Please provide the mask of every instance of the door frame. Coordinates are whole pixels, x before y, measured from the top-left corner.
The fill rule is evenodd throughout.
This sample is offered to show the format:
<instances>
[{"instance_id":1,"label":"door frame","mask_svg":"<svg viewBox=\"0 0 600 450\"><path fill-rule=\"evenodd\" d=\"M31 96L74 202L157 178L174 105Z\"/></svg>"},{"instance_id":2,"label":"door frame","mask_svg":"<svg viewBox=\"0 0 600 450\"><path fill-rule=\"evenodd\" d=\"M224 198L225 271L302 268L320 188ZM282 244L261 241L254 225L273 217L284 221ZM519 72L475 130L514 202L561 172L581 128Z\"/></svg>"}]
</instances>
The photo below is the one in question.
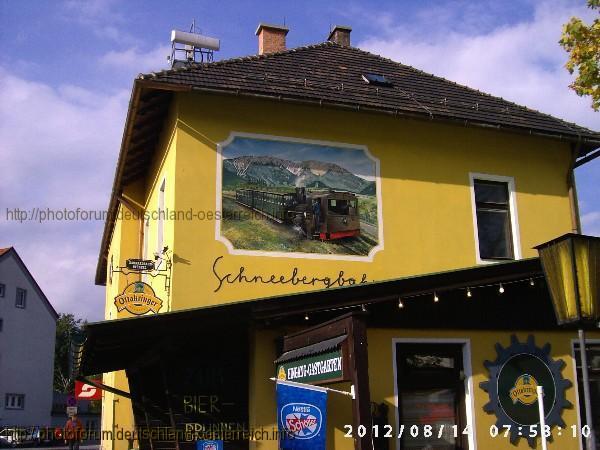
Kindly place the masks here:
<instances>
[{"instance_id":1,"label":"door frame","mask_svg":"<svg viewBox=\"0 0 600 450\"><path fill-rule=\"evenodd\" d=\"M398 380L397 355L397 344L460 344L462 347L462 361L465 378L464 382L465 396L465 412L467 425L471 431L468 436L468 442L469 450L476 450L477 446L475 422L475 412L474 393L471 358L471 342L469 338L407 338L392 338L392 358L393 371L395 416L396 450L401 450L401 443L398 434L400 425L399 420Z\"/></svg>"},{"instance_id":2,"label":"door frame","mask_svg":"<svg viewBox=\"0 0 600 450\"><path fill-rule=\"evenodd\" d=\"M574 389L576 406L575 406L577 421L577 425L581 431L582 421L581 412L579 407L580 403L580 396L578 379L576 363L576 358L575 349L576 345L579 345L579 339L571 339L570 347L573 369L573 385ZM600 339L596 338L590 338L586 337L585 342L587 344L593 344L595 345L600 344ZM583 440L581 434L582 433L578 433L578 449L583 450Z\"/></svg>"}]
</instances>

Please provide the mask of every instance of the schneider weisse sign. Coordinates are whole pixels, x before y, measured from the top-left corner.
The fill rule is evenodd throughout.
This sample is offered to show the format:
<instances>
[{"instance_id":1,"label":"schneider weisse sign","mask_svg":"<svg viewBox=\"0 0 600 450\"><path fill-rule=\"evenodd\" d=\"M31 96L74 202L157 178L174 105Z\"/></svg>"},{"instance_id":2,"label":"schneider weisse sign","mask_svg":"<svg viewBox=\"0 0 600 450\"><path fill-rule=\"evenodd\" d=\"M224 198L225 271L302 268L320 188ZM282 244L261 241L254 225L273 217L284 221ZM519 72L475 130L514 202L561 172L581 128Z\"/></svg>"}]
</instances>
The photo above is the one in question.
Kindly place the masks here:
<instances>
[{"instance_id":1,"label":"schneider weisse sign","mask_svg":"<svg viewBox=\"0 0 600 450\"><path fill-rule=\"evenodd\" d=\"M310 356L292 361L282 362L277 365L277 378L281 380L307 383L336 381L343 378L343 360L341 351L339 349L331 352Z\"/></svg>"}]
</instances>

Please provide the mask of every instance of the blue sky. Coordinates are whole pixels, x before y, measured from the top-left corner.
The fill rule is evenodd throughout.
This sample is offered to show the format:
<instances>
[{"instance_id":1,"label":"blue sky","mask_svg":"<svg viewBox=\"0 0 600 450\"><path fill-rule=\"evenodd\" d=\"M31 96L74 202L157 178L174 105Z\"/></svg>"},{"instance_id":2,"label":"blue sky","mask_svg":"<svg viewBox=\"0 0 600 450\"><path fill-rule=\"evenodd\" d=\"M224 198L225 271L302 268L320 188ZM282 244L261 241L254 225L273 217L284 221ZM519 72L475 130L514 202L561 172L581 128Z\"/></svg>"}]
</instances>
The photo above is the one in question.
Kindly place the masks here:
<instances>
[{"instance_id":1,"label":"blue sky","mask_svg":"<svg viewBox=\"0 0 600 450\"><path fill-rule=\"evenodd\" d=\"M562 24L575 14L589 20L593 17L584 0L448 1L261 1L53 0L0 0L0 99L0 156L3 168L0 183L0 246L15 246L57 310L96 320L102 318L103 289L92 284L103 223L96 221L17 222L6 220L6 208L78 208L101 210L107 207L132 81L137 73L166 68L166 56L170 53L169 36L171 28L188 29L193 18L201 32L221 39L221 51L215 56L219 59L256 53L257 43L254 32L259 22L284 23L289 27L288 48L324 41L332 24L351 25L353 45L594 129L600 129L600 113L593 113L586 98L580 98L567 88L572 78L563 68L567 56L557 43ZM600 235L600 161L596 161L577 170L580 205L585 233Z\"/></svg>"}]
</instances>

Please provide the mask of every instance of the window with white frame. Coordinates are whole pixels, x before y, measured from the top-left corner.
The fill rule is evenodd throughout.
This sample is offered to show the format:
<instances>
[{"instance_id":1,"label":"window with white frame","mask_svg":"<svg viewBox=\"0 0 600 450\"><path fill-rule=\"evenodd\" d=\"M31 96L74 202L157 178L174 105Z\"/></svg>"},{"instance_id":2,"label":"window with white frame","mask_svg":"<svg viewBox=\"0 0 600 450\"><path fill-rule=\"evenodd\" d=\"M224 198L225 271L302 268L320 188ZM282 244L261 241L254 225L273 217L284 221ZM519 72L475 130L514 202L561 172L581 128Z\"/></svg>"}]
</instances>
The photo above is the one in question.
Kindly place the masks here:
<instances>
[{"instance_id":1,"label":"window with white frame","mask_svg":"<svg viewBox=\"0 0 600 450\"><path fill-rule=\"evenodd\" d=\"M5 399L5 409L24 409L25 401L25 395L23 394L7 393Z\"/></svg>"},{"instance_id":2,"label":"window with white frame","mask_svg":"<svg viewBox=\"0 0 600 450\"><path fill-rule=\"evenodd\" d=\"M16 293L15 306L22 309L26 308L26 304L27 290L22 288L16 288Z\"/></svg>"},{"instance_id":3,"label":"window with white frame","mask_svg":"<svg viewBox=\"0 0 600 450\"><path fill-rule=\"evenodd\" d=\"M471 174L471 183L476 243L477 259L483 261L508 260L519 259L519 243L515 201L514 194L514 182L512 178L486 175Z\"/></svg>"},{"instance_id":4,"label":"window with white frame","mask_svg":"<svg viewBox=\"0 0 600 450\"><path fill-rule=\"evenodd\" d=\"M149 259L148 250L148 240L150 221L149 217L144 218L143 234L142 255L142 259ZM142 276L142 281L147 283L148 279L148 275L149 274L145 273Z\"/></svg>"},{"instance_id":5,"label":"window with white frame","mask_svg":"<svg viewBox=\"0 0 600 450\"><path fill-rule=\"evenodd\" d=\"M150 221L148 216L144 219L143 234L142 256L142 259L148 259L149 255L148 254L148 238Z\"/></svg>"},{"instance_id":6,"label":"window with white frame","mask_svg":"<svg viewBox=\"0 0 600 450\"><path fill-rule=\"evenodd\" d=\"M594 341L597 343L586 343L589 383L591 395L590 398L592 414L592 423L590 427L595 434L596 442L600 442L600 341ZM574 346L574 351L577 379L581 426L590 425L586 423L586 413L585 408L582 367L580 346L577 342ZM583 450L589 450L585 439L583 439Z\"/></svg>"},{"instance_id":7,"label":"window with white frame","mask_svg":"<svg viewBox=\"0 0 600 450\"><path fill-rule=\"evenodd\" d=\"M157 244L157 253L161 254L163 249L164 241L164 236L165 202L165 197L166 179L163 179L162 183L160 187L158 201L158 209Z\"/></svg>"}]
</instances>

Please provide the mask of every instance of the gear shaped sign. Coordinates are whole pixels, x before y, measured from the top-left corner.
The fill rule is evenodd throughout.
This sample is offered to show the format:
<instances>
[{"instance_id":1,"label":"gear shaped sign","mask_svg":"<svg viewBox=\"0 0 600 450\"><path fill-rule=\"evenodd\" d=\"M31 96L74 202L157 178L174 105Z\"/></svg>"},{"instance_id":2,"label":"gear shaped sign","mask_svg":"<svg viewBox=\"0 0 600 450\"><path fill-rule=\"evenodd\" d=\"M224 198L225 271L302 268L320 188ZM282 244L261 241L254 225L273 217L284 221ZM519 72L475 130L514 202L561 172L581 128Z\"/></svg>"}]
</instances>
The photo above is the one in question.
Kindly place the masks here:
<instances>
[{"instance_id":1,"label":"gear shaped sign","mask_svg":"<svg viewBox=\"0 0 600 450\"><path fill-rule=\"evenodd\" d=\"M548 342L541 348L536 346L534 336L529 334L526 342L521 343L515 335L511 335L511 343L506 349L498 342L495 346L497 357L495 361L485 361L484 366L489 370L489 381L481 382L480 387L489 394L489 402L483 406L487 413L496 415L496 425L500 430L505 426L510 426L510 443L517 446L520 437L525 437L530 447L536 448L536 430L539 434L539 410L536 388L539 384L544 387L544 401L545 423L551 427L556 426L567 427L562 418L562 410L573 406L566 398L564 391L572 385L571 381L563 378L561 373L565 363L561 359L553 360L550 355L551 346ZM530 431L530 427L535 429Z\"/></svg>"}]
</instances>

